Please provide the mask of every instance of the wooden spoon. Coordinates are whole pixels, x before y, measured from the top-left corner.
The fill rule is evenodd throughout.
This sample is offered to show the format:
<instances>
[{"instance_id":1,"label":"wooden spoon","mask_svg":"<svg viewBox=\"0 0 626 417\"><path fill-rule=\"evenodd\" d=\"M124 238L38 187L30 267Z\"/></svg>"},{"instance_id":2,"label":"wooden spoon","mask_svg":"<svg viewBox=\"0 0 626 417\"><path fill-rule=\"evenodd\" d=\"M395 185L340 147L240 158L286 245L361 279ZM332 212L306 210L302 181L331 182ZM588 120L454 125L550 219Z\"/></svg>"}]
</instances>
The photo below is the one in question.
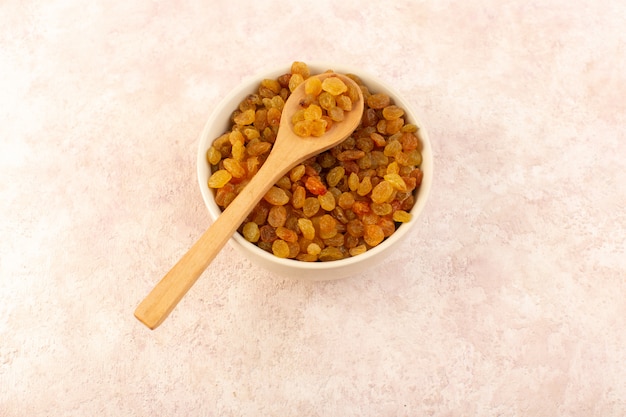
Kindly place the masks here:
<instances>
[{"instance_id":1,"label":"wooden spoon","mask_svg":"<svg viewBox=\"0 0 626 417\"><path fill-rule=\"evenodd\" d=\"M364 102L361 90L349 77L334 73L324 73L316 76L322 80L328 77L335 76L357 87L359 99L353 106L352 110L346 113L343 121L333 123L332 127L322 136L305 138L298 136L293 132L291 120L293 114L300 108L305 95L304 82L293 91L284 106L276 139L269 156L258 172L201 237L161 280L139 305L135 311L135 317L149 328L154 329L161 324L216 256L256 205L274 184L293 167L311 157L331 148L345 140L357 127L362 118Z\"/></svg>"}]
</instances>

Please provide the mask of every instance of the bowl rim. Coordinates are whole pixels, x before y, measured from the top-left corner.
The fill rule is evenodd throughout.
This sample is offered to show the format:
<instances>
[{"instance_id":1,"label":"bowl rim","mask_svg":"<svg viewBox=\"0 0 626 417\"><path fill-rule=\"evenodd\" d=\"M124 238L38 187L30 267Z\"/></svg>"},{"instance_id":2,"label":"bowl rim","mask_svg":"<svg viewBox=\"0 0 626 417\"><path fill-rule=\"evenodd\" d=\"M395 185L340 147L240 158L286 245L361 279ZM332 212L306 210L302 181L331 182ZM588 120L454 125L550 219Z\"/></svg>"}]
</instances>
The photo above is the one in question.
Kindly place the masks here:
<instances>
[{"instance_id":1,"label":"bowl rim","mask_svg":"<svg viewBox=\"0 0 626 417\"><path fill-rule=\"evenodd\" d=\"M395 232L378 245L361 254L339 260L320 262L309 262L279 258L245 239L238 231L229 239L229 243L234 243L238 249L250 251L255 255L268 262L284 268L306 271L314 270L319 272L330 271L365 261L382 253L399 241L414 227L418 218L424 209L431 191L434 167L431 142L427 130L414 108L395 88L368 71L345 64L332 64L322 61L305 61L312 74L323 72L329 69L339 73L350 73L359 77L375 93L383 90L391 96L395 104L403 108L409 122L416 124L419 129L419 136L422 142L422 160L420 167L425 174L416 195L415 203L410 211L412 218L410 222L399 225ZM226 107L230 102L253 92L263 78L275 78L288 72L291 64L262 69L254 74L245 77L220 100L211 113L199 135L196 173L203 200L213 222L221 212L213 197L213 193L207 186L207 170L206 153L208 146L219 136L207 137L212 128L225 111L229 113L235 110ZM223 125L229 125L228 120Z\"/></svg>"}]
</instances>

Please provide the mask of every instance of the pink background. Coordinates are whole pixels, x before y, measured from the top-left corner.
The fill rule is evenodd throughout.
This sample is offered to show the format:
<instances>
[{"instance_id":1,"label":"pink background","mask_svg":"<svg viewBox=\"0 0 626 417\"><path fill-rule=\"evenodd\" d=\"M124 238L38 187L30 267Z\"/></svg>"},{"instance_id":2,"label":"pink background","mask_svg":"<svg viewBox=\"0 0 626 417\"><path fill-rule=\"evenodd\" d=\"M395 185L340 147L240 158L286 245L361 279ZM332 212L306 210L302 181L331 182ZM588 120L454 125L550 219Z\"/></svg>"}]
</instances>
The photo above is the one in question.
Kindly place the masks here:
<instances>
[{"instance_id":1,"label":"pink background","mask_svg":"<svg viewBox=\"0 0 626 417\"><path fill-rule=\"evenodd\" d=\"M622 0L332 1L153 1L3 0L0 11L0 416L289 416L626 416L626 129L626 5ZM135 306L210 223L195 178L197 138L214 105L246 76L296 60L319 60L357 66L383 78L408 97L429 130L435 155L433 191L419 225L395 256L363 275L335 282L313 283L283 279L251 264L227 246L165 323L152 333L132 317Z\"/></svg>"}]
</instances>

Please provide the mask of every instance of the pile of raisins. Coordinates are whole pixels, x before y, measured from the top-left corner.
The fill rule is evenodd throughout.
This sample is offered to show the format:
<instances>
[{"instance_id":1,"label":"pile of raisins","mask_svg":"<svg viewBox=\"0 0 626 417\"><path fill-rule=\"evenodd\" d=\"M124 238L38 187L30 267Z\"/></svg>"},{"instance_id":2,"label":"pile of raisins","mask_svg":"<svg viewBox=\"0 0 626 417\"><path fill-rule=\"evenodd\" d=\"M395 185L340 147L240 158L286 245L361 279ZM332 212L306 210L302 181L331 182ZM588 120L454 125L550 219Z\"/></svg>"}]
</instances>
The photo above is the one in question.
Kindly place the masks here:
<instances>
[{"instance_id":1,"label":"pile of raisins","mask_svg":"<svg viewBox=\"0 0 626 417\"><path fill-rule=\"evenodd\" d=\"M352 135L339 145L310 159L295 167L272 187L239 228L244 238L278 257L312 262L337 260L358 255L377 245L396 231L397 226L411 220L410 210L414 204L414 195L422 180L421 153L422 146L416 125L405 122L403 109L395 105L387 94L370 92L357 75L348 74L362 89L365 104L362 121ZM256 92L247 96L233 113L231 129L215 140L206 155L212 173L207 185L215 191L215 201L223 210L230 204L268 157L276 137L283 107L291 92L310 77L310 70L304 62L294 62L289 72L274 80L266 79L261 82ZM325 104L328 114L335 107L344 111L337 102Z\"/></svg>"}]
</instances>

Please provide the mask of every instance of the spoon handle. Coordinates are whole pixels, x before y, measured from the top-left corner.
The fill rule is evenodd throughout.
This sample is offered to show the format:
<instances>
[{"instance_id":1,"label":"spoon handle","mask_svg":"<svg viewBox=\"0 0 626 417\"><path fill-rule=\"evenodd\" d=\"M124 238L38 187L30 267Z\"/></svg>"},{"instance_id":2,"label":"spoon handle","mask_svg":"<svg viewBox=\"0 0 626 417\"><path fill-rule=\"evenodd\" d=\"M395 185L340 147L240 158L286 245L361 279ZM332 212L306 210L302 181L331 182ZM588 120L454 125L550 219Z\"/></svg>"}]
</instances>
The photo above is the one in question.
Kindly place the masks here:
<instances>
[{"instance_id":1,"label":"spoon handle","mask_svg":"<svg viewBox=\"0 0 626 417\"><path fill-rule=\"evenodd\" d=\"M135 311L135 317L149 328L154 329L161 324L216 256L243 221L268 190L283 174L282 169L276 169L276 164L269 164L265 163L240 193L196 242L157 284L138 306Z\"/></svg>"}]
</instances>

